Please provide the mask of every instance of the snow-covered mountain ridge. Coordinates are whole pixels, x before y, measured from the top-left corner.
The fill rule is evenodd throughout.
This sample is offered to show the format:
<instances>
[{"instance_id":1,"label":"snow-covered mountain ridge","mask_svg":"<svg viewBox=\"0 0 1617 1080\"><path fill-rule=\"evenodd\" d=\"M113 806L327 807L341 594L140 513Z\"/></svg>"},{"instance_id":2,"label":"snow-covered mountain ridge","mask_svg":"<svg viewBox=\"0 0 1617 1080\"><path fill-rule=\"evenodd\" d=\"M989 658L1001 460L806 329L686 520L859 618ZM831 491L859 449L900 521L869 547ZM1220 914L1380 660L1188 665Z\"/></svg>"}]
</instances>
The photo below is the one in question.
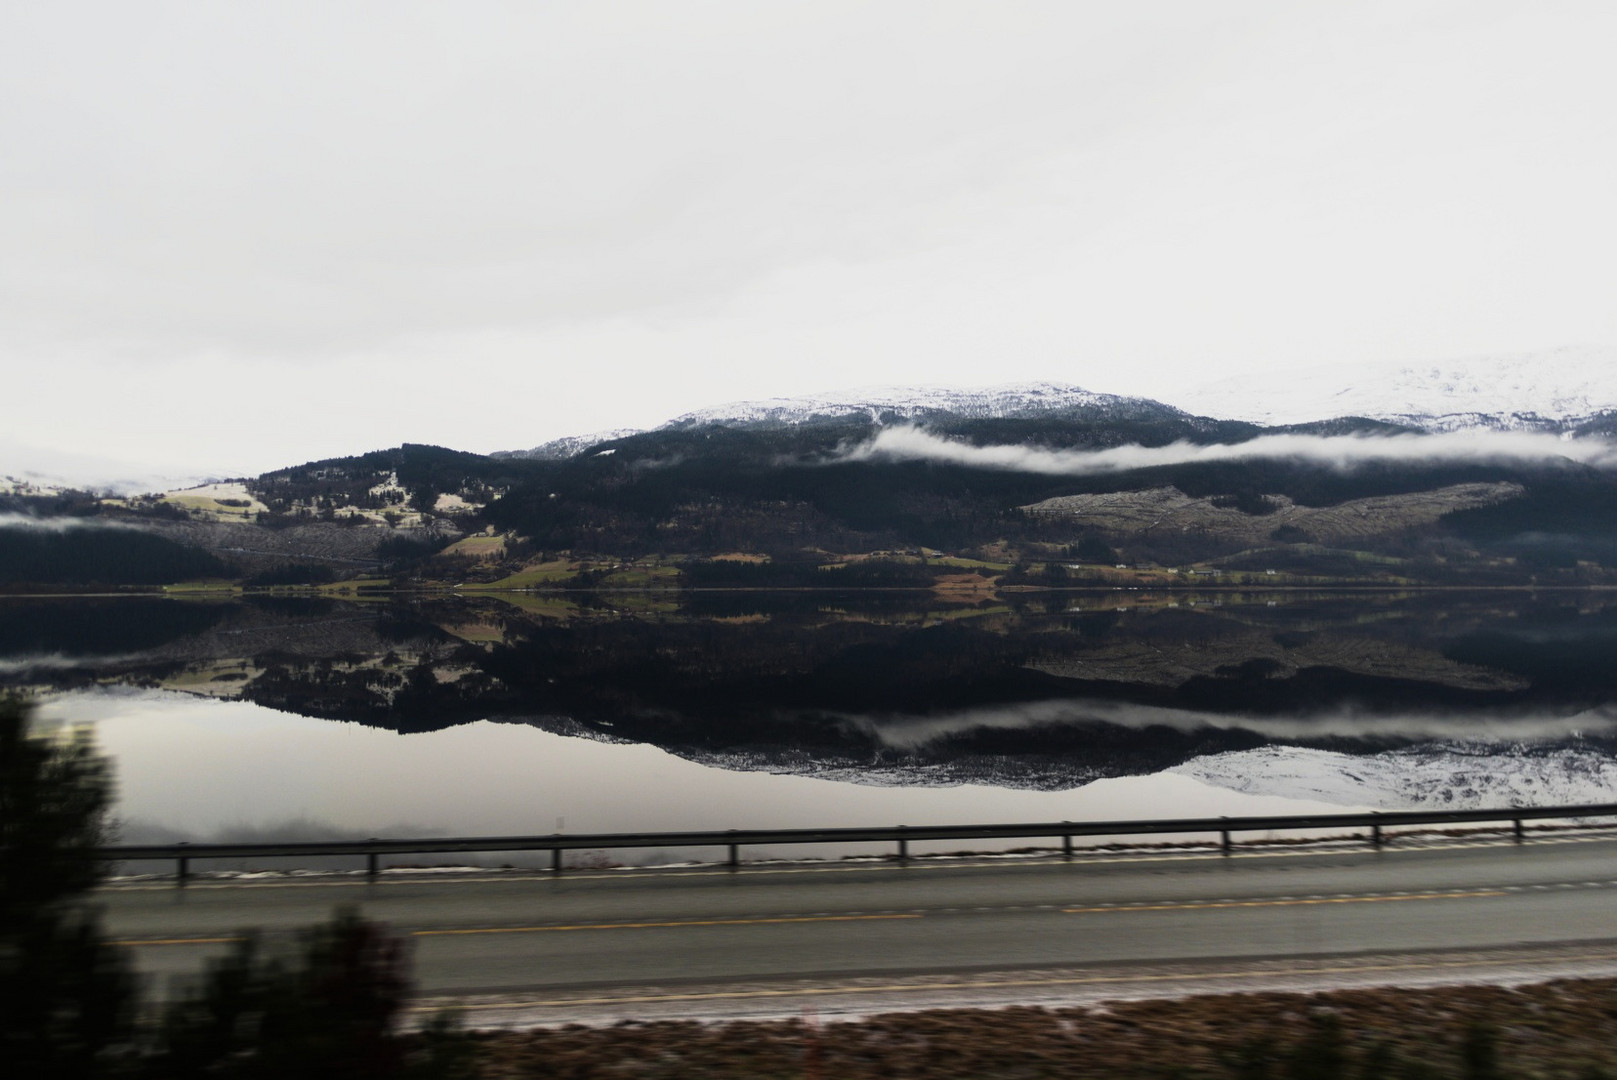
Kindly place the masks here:
<instances>
[{"instance_id":1,"label":"snow-covered mountain ridge","mask_svg":"<svg viewBox=\"0 0 1617 1080\"><path fill-rule=\"evenodd\" d=\"M1292 372L1233 376L1194 388L1180 402L1200 414L1276 426L1357 416L1403 424L1432 432L1472 428L1544 430L1566 428L1617 409L1617 348L1580 346L1526 354L1515 354L1424 364L1368 364L1348 369L1337 367L1304 368Z\"/></svg>"},{"instance_id":2,"label":"snow-covered mountain ridge","mask_svg":"<svg viewBox=\"0 0 1617 1080\"><path fill-rule=\"evenodd\" d=\"M1146 414L1190 416L1282 427L1359 416L1429 432L1475 429L1569 432L1592 419L1617 412L1617 347L1579 346L1539 352L1417 364L1390 363L1311 368L1227 377L1192 389L1167 401L1094 391L1068 383L1042 381L957 389L937 387L883 387L728 403L679 415L652 430L685 429L708 425L787 426L834 419L863 418L877 424L913 423L944 416L973 419L1038 417L1072 411L1132 418ZM621 429L554 440L515 456L563 459L602 442L638 433L638 429Z\"/></svg>"},{"instance_id":3,"label":"snow-covered mountain ridge","mask_svg":"<svg viewBox=\"0 0 1617 1080\"><path fill-rule=\"evenodd\" d=\"M494 456L557 459L570 457L600 443L650 430L679 430L715 424L784 427L834 419L863 418L878 424L909 423L942 415L974 419L1023 418L1079 410L1134 415L1144 412L1175 414L1181 411L1150 399L1094 392L1074 385L1051 382L1030 382L961 389L937 387L879 387L788 397L733 402L683 414L651 429L618 429L556 439L525 451L503 452Z\"/></svg>"},{"instance_id":4,"label":"snow-covered mountain ridge","mask_svg":"<svg viewBox=\"0 0 1617 1080\"><path fill-rule=\"evenodd\" d=\"M849 417L866 417L875 422L908 422L939 414L978 419L1024 417L1078 409L1162 409L1161 404L1148 399L1095 392L1074 385L1049 382L1031 382L963 389L935 387L878 387L861 390L822 393L798 397L735 402L685 414L660 426L664 428L684 428L716 423L769 424L793 425L816 420Z\"/></svg>"}]
</instances>

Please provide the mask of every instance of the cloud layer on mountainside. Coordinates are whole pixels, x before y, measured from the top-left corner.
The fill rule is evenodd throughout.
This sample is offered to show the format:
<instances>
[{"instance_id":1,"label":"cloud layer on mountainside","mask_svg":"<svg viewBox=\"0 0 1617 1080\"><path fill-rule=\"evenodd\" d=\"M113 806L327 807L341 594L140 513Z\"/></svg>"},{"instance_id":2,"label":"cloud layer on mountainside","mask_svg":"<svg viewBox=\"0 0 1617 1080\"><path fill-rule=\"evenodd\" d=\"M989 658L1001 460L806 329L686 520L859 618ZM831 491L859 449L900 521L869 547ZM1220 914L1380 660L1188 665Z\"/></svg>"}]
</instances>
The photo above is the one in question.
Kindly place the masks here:
<instances>
[{"instance_id":1,"label":"cloud layer on mountainside","mask_svg":"<svg viewBox=\"0 0 1617 1080\"><path fill-rule=\"evenodd\" d=\"M1301 434L1264 435L1241 443L1200 445L1182 442L1152 448L1135 444L1101 449L1052 449L1021 445L976 446L936 435L919 428L907 426L885 429L866 442L843 451L836 461L926 461L977 468L1065 476L1079 476L1124 472L1143 468L1267 459L1299 461L1344 471L1369 464L1426 463L1525 463L1567 461L1604 468L1617 465L1617 447L1602 439L1568 439L1541 433L1471 430L1429 435L1363 435L1321 436Z\"/></svg>"}]
</instances>

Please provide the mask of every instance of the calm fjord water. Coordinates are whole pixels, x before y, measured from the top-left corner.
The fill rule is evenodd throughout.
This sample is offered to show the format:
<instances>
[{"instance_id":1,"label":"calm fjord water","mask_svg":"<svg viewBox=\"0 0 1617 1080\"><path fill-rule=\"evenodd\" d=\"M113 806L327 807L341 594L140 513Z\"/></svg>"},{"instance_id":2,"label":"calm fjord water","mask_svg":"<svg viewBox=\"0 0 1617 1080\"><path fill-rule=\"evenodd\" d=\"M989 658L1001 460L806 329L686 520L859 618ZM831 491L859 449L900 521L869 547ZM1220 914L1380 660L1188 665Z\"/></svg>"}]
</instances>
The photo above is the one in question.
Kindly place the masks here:
<instances>
[{"instance_id":1,"label":"calm fjord water","mask_svg":"<svg viewBox=\"0 0 1617 1080\"><path fill-rule=\"evenodd\" d=\"M1617 797L1612 703L1617 699L1617 596L1582 593L1146 594L1058 592L952 607L929 595L696 594L680 600L642 595L395 598L357 603L318 598L0 600L0 680L45 694L47 719L90 723L118 764L125 840L301 838L1157 817L1373 806L1582 802Z\"/></svg>"}]
</instances>

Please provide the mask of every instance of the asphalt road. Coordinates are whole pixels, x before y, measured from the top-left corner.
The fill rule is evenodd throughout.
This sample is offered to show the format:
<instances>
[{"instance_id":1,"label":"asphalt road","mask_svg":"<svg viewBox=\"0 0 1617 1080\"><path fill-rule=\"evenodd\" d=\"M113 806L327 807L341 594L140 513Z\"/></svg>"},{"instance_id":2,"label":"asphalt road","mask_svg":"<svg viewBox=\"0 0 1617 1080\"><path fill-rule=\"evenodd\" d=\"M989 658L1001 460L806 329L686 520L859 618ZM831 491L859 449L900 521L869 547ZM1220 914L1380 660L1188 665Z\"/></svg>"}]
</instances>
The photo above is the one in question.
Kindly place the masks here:
<instances>
[{"instance_id":1,"label":"asphalt road","mask_svg":"<svg viewBox=\"0 0 1617 1080\"><path fill-rule=\"evenodd\" d=\"M242 926L278 933L325 919L336 905L351 904L413 938L419 990L429 1000L458 999L497 1022L659 1015L779 1014L817 1000L828 1010L919 1004L1068 999L1080 986L1112 993L1152 985L1155 991L1274 984L1314 973L1313 985L1375 971L1402 982L1430 974L1503 978L1514 972L1559 974L1617 970L1617 836L1605 833L1534 839L1523 845L1492 839L1360 848L1257 849L1236 853L1081 855L1073 861L935 861L584 872L562 874L386 874L375 883L340 877L108 886L99 893L111 935L133 946L138 965L161 990L221 951Z\"/></svg>"}]
</instances>

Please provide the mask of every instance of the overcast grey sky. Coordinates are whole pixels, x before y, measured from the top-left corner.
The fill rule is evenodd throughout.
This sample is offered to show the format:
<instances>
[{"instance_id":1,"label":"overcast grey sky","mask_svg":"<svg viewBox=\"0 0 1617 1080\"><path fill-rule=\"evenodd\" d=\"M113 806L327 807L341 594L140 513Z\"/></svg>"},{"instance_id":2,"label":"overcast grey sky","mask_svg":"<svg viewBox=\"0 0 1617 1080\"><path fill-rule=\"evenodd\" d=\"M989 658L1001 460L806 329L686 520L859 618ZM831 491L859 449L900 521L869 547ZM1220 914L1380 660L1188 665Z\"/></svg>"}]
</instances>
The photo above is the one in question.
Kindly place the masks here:
<instances>
[{"instance_id":1,"label":"overcast grey sky","mask_svg":"<svg viewBox=\"0 0 1617 1080\"><path fill-rule=\"evenodd\" d=\"M8 407L0 458L21 445L229 473L420 440L487 452L613 426L644 426L714 402L880 383L960 384L1046 379L1171 399L1188 385L1234 371L1529 350L1570 342L1617 342L1617 6L1606 2L916 2L191 3L0 0L0 364Z\"/></svg>"}]
</instances>

